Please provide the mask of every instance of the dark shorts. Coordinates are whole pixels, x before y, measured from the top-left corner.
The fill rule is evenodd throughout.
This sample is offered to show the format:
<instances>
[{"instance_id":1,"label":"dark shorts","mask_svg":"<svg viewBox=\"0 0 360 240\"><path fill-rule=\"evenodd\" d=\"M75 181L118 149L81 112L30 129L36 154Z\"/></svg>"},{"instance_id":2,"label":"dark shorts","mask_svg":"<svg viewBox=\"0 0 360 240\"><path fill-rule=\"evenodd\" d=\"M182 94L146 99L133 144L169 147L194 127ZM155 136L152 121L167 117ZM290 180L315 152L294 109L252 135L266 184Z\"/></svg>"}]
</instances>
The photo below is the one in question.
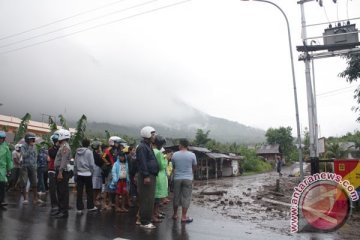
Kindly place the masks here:
<instances>
[{"instance_id":1,"label":"dark shorts","mask_svg":"<svg viewBox=\"0 0 360 240\"><path fill-rule=\"evenodd\" d=\"M19 183L21 187L21 188L25 188L28 180L30 181L30 187L32 188L36 188L37 186L37 168L32 166L27 166L29 167L24 166L22 168L21 166L20 173Z\"/></svg>"},{"instance_id":2,"label":"dark shorts","mask_svg":"<svg viewBox=\"0 0 360 240\"><path fill-rule=\"evenodd\" d=\"M128 193L126 179L120 179L117 184L116 194L120 194L120 195Z\"/></svg>"}]
</instances>

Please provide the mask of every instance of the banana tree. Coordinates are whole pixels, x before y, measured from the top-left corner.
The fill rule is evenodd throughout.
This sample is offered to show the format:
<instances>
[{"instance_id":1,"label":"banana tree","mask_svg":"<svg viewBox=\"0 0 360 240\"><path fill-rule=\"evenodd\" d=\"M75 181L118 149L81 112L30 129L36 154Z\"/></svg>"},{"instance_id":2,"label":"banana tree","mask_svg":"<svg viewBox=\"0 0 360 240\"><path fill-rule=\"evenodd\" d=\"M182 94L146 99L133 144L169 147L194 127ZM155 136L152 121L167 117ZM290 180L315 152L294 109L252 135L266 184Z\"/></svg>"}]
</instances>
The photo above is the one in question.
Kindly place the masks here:
<instances>
[{"instance_id":1,"label":"banana tree","mask_svg":"<svg viewBox=\"0 0 360 240\"><path fill-rule=\"evenodd\" d=\"M87 117L84 115L83 114L79 120L78 120L75 134L73 136L71 139L70 144L73 154L74 155L75 155L76 149L80 147L81 145L81 143L85 136L85 134L87 123Z\"/></svg>"},{"instance_id":2,"label":"banana tree","mask_svg":"<svg viewBox=\"0 0 360 240\"><path fill-rule=\"evenodd\" d=\"M24 136L27 130L28 124L31 118L31 115L28 113L26 113L24 117L23 117L18 129L16 132L14 139L15 144L16 143L21 140Z\"/></svg>"}]
</instances>

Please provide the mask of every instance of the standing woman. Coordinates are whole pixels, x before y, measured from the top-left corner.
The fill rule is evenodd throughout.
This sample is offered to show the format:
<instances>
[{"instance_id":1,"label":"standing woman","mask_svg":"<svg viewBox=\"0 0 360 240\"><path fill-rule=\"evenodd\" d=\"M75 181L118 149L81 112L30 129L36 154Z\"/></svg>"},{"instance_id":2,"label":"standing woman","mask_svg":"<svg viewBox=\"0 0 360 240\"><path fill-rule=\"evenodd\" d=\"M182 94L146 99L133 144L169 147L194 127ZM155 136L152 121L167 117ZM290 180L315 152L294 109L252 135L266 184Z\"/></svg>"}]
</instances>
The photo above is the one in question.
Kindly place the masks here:
<instances>
[{"instance_id":1,"label":"standing woman","mask_svg":"<svg viewBox=\"0 0 360 240\"><path fill-rule=\"evenodd\" d=\"M4 131L0 131L0 210L4 208L7 204L4 202L6 189L7 175L10 171L12 169L13 165L11 157L11 153L8 146L6 142L5 143L6 134Z\"/></svg>"},{"instance_id":2,"label":"standing woman","mask_svg":"<svg viewBox=\"0 0 360 240\"><path fill-rule=\"evenodd\" d=\"M167 166L167 161L164 156L163 152L161 151L166 142L165 138L159 135L158 134L155 138L154 146L153 150L157 160L159 167L159 172L156 178L155 199L155 201L153 217L152 221L155 223L161 222L162 221L158 218L163 218L165 214L161 214L159 210L160 202L168 196L168 182L166 170Z\"/></svg>"}]
</instances>

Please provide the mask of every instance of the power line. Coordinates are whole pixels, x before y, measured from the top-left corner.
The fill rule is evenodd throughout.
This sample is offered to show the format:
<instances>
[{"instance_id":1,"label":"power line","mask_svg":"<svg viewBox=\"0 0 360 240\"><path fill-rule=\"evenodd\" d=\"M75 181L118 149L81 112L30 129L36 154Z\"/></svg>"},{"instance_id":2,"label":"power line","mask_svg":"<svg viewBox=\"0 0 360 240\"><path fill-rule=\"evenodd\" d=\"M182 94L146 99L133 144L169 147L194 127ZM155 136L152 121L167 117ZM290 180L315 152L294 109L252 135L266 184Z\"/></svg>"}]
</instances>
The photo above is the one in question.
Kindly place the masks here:
<instances>
[{"instance_id":1,"label":"power line","mask_svg":"<svg viewBox=\"0 0 360 240\"><path fill-rule=\"evenodd\" d=\"M0 41L6 39L21 35L29 32L43 28L57 23L65 21L69 19L77 17L91 12L96 11L100 9L108 7L112 5L122 2L127 0L119 0L114 2L100 6L99 7L88 10L63 18L62 18L46 24L26 30L16 33L6 36L0 38Z\"/></svg>"},{"instance_id":2,"label":"power line","mask_svg":"<svg viewBox=\"0 0 360 240\"><path fill-rule=\"evenodd\" d=\"M77 26L83 24L97 20L122 12L124 12L131 9L146 5L160 0L152 0L150 1L149 1L139 4L123 9L111 12L107 14L102 15L98 17L92 18L73 24L63 27L47 32L40 34L24 39L10 43L2 45L0 45L0 48L3 48L18 44L24 42L34 39L44 36L60 31Z\"/></svg>"},{"instance_id":3,"label":"power line","mask_svg":"<svg viewBox=\"0 0 360 240\"><path fill-rule=\"evenodd\" d=\"M354 87L357 88L356 86L349 86L351 87L347 87L343 88L330 91L315 95L318 97L327 97L339 94L346 92L355 90Z\"/></svg>"},{"instance_id":4,"label":"power line","mask_svg":"<svg viewBox=\"0 0 360 240\"><path fill-rule=\"evenodd\" d=\"M140 13L125 17L115 20L100 24L71 33L56 37L43 41L17 48L6 51L0 52L0 54L5 54L17 51L31 47L35 46L52 41L70 36L83 32L91 30L97 28L112 24L119 22L136 17L154 12L164 9L183 4L192 1L190 0L186 0L182 1L167 5L157 8L145 11L144 11Z\"/></svg>"}]
</instances>

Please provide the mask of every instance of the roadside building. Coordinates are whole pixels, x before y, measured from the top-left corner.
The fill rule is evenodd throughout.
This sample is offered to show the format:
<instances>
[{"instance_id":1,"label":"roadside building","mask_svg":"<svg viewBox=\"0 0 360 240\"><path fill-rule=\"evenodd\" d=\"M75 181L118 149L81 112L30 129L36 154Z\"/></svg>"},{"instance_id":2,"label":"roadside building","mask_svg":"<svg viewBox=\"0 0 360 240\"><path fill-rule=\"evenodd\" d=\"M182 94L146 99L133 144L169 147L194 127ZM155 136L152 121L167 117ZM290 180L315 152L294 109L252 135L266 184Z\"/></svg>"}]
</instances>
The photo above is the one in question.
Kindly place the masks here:
<instances>
[{"instance_id":1,"label":"roadside building","mask_svg":"<svg viewBox=\"0 0 360 240\"><path fill-rule=\"evenodd\" d=\"M263 157L266 161L271 163L275 163L277 155L278 157L279 155L282 159L282 151L279 144L267 144L263 145L259 148L256 150L256 154L259 156Z\"/></svg>"},{"instance_id":2,"label":"roadside building","mask_svg":"<svg viewBox=\"0 0 360 240\"><path fill-rule=\"evenodd\" d=\"M5 129L7 133L8 138L7 139L8 142L12 142L14 139L14 135L19 127L20 124L22 120L19 118L11 116L1 115L0 113L0 129ZM35 134L40 137L50 133L51 131L48 123L46 122L42 122L34 121L30 120L27 127L27 131L31 132ZM69 130L72 134L76 131L74 128L70 128ZM58 130L62 127L58 126Z\"/></svg>"}]
</instances>

